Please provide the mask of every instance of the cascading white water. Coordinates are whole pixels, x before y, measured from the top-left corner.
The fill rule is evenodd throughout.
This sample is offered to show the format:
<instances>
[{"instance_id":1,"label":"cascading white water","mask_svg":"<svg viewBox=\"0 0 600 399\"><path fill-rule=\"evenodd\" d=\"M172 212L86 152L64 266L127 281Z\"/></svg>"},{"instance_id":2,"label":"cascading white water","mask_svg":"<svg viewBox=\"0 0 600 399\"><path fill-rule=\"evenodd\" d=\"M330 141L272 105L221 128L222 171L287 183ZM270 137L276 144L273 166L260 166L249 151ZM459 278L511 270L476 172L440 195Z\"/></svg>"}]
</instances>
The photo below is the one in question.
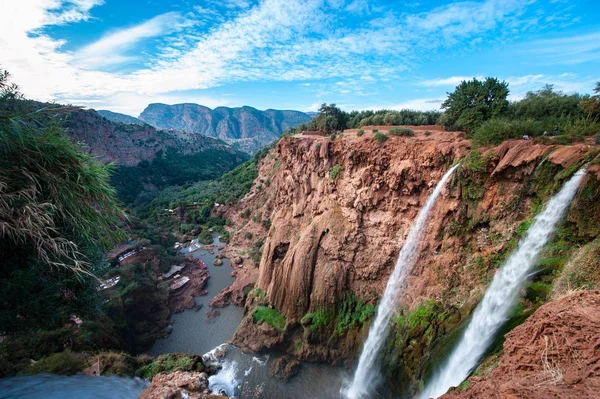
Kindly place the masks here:
<instances>
[{"instance_id":1,"label":"cascading white water","mask_svg":"<svg viewBox=\"0 0 600 399\"><path fill-rule=\"evenodd\" d=\"M401 250L394 269L389 279L375 319L370 329L369 334L359 359L359 363L352 382L348 385L343 387L341 393L350 399L366 398L376 387L380 374L375 363L381 348L387 336L389 322L396 307L396 300L402 283L414 258L423 228L430 212L445 184L456 168L458 164L447 171L428 198L424 206L420 211Z\"/></svg>"},{"instance_id":2,"label":"cascading white water","mask_svg":"<svg viewBox=\"0 0 600 399\"><path fill-rule=\"evenodd\" d=\"M534 264L537 256L549 240L558 223L572 200L585 174L585 168L576 173L548 203L545 208L534 220L525 237L521 239L516 250L511 255L496 274L482 301L474 312L472 319L457 346L440 372L428 385L420 396L421 399L436 398L445 393L451 386L457 386L468 377L471 371L475 368L494 338L498 330L507 320L511 310L517 301L520 290L524 285L528 278L529 271Z\"/></svg>"}]
</instances>

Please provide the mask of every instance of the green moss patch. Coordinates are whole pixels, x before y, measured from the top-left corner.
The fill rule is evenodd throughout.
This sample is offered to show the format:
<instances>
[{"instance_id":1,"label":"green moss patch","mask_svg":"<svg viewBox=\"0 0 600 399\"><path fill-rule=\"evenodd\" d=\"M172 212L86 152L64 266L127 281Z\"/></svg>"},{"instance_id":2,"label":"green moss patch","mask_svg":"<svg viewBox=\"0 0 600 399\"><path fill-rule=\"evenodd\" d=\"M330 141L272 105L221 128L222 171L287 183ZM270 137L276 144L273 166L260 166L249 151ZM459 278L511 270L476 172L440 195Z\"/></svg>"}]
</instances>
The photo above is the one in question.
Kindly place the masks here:
<instances>
[{"instance_id":1,"label":"green moss patch","mask_svg":"<svg viewBox=\"0 0 600 399\"><path fill-rule=\"evenodd\" d=\"M268 307L264 306L257 306L253 314L253 318L255 323L265 322L266 323L275 329L283 331L287 323L285 317L279 313L276 309L272 309Z\"/></svg>"}]
</instances>

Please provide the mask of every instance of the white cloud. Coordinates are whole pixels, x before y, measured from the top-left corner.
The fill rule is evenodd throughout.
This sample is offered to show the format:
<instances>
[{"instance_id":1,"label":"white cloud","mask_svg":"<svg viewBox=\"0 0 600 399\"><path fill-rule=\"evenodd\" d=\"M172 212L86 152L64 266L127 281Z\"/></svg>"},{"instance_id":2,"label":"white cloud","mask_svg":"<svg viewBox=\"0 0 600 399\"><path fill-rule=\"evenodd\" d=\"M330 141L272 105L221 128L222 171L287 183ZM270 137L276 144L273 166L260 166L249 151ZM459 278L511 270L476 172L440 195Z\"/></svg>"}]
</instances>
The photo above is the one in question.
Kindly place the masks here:
<instances>
[{"instance_id":1,"label":"white cloud","mask_svg":"<svg viewBox=\"0 0 600 399\"><path fill-rule=\"evenodd\" d=\"M425 80L419 83L419 85L427 87L448 86L456 86L463 81L468 81L473 79L474 77L466 76L452 76L447 78L440 78ZM475 78L480 80L484 77L478 76Z\"/></svg>"},{"instance_id":2,"label":"white cloud","mask_svg":"<svg viewBox=\"0 0 600 399\"><path fill-rule=\"evenodd\" d=\"M358 82L357 86L341 86L337 92L348 91L361 95L372 93L370 85L388 81L399 75L426 52L430 57L439 47L460 45L477 39L482 33L504 24L519 29L521 12L531 1L507 0L465 1L414 15L389 12L372 13L378 18L365 18L364 23L351 29L343 25L329 7L343 7L342 2L333 4L324 0L266 0L259 2L240 0L204 4L204 8L195 8L195 20L211 24L210 29L200 30L193 28L173 33L181 24L194 23L178 13L163 14L138 25L113 32L73 54L63 50L64 40L40 34L47 25L71 23L92 18L89 12L103 0L9 0L0 17L0 58L3 67L11 71L27 96L41 100L66 99L85 101L133 96L132 104L138 104L138 95L149 99L193 89L206 89L227 83L247 81L316 81L328 79ZM164 43L156 53L145 55L145 62L131 72L110 73L101 71L99 67L131 61L136 57L136 44L151 38L161 39ZM351 11L366 12L363 1L346 2ZM436 108L425 99L409 104L417 109ZM441 82L425 81L425 86L440 86ZM233 10L222 13L216 12L213 6ZM117 107L128 106L118 103L114 100Z\"/></svg>"},{"instance_id":3,"label":"white cloud","mask_svg":"<svg viewBox=\"0 0 600 399\"><path fill-rule=\"evenodd\" d=\"M103 37L99 40L79 50L75 55L76 62L80 63L87 67L100 67L128 61L136 57L131 57L123 56L122 53L130 49L141 40L159 36L171 31L178 30L184 20L178 12L169 12L155 17L138 25L113 32Z\"/></svg>"},{"instance_id":4,"label":"white cloud","mask_svg":"<svg viewBox=\"0 0 600 399\"><path fill-rule=\"evenodd\" d=\"M558 64L579 64L584 62L593 61L600 59L600 32L590 33L591 34L568 36L544 40L535 41L529 44L526 51L537 53L546 58L547 61Z\"/></svg>"}]
</instances>

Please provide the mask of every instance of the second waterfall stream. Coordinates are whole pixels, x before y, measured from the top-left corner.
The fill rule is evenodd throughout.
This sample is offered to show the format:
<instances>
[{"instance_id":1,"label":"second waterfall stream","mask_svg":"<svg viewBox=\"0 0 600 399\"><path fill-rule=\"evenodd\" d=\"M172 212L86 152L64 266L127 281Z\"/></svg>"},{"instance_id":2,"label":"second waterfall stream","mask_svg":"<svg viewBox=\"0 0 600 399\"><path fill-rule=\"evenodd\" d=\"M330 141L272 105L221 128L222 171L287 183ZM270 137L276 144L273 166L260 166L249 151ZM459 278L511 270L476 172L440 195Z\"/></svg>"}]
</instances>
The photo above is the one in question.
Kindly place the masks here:
<instances>
[{"instance_id":1,"label":"second waterfall stream","mask_svg":"<svg viewBox=\"0 0 600 399\"><path fill-rule=\"evenodd\" d=\"M457 386L463 382L477 365L502 325L507 321L511 310L517 301L521 289L524 285L539 253L548 242L570 203L574 197L585 174L585 168L577 172L547 204L544 210L536 216L532 225L525 236L519 243L517 249L511 255L496 274L482 301L474 312L472 319L458 344L441 370L439 374L434 377L420 396L421 399L436 398L445 393L451 386Z\"/></svg>"},{"instance_id":2,"label":"second waterfall stream","mask_svg":"<svg viewBox=\"0 0 600 399\"><path fill-rule=\"evenodd\" d=\"M400 252L394 269L389 279L375 319L370 329L369 334L359 359L358 366L353 379L349 385L342 388L342 394L350 399L368 398L376 388L380 374L376 362L381 349L387 337L389 323L397 305L396 300L403 281L409 271L419 245L421 234L430 212L445 184L458 166L458 164L447 171L431 193L413 225Z\"/></svg>"}]
</instances>

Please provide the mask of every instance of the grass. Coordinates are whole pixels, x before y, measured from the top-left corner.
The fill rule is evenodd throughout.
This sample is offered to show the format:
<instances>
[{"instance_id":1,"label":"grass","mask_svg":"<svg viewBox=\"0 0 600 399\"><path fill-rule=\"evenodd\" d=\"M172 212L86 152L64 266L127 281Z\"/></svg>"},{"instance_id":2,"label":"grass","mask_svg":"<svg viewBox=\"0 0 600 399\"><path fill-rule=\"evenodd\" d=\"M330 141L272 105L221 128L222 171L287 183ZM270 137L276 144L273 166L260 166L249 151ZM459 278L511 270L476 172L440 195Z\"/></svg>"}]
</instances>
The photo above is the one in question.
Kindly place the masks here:
<instances>
[{"instance_id":1,"label":"grass","mask_svg":"<svg viewBox=\"0 0 600 399\"><path fill-rule=\"evenodd\" d=\"M338 164L334 165L336 166L331 167L329 171L329 175L332 180L336 180L336 179L339 175L340 171L341 173L342 167Z\"/></svg>"},{"instance_id":2,"label":"grass","mask_svg":"<svg viewBox=\"0 0 600 399\"><path fill-rule=\"evenodd\" d=\"M278 330L283 331L286 325L286 320L284 316L279 313L276 309L272 309L265 306L257 306L253 314L253 318L255 323L265 322L272 327Z\"/></svg>"}]
</instances>

